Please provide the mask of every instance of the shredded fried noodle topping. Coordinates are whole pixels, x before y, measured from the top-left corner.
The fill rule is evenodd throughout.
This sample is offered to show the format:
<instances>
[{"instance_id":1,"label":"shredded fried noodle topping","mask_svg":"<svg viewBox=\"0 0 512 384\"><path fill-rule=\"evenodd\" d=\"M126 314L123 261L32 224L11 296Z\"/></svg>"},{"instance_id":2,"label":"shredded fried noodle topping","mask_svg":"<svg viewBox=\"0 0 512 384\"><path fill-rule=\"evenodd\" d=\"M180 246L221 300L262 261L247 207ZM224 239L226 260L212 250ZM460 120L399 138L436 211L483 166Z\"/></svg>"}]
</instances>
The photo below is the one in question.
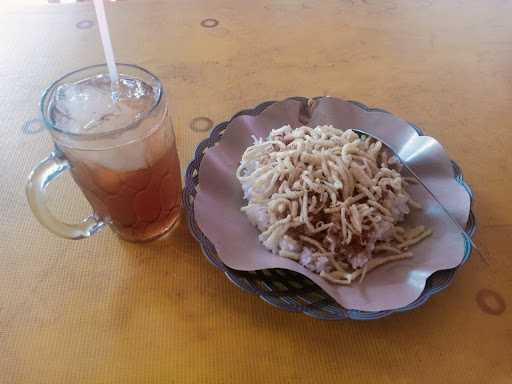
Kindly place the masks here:
<instances>
[{"instance_id":1,"label":"shredded fried noodle topping","mask_svg":"<svg viewBox=\"0 0 512 384\"><path fill-rule=\"evenodd\" d=\"M431 234L431 230L424 227L408 228L399 225L412 208L422 208L407 194L406 187L415 180L400 176L401 161L390 154L380 142L368 137L361 137L351 130L343 131L327 125L313 128L305 126L293 129L288 125L274 129L266 139L254 138L254 144L245 150L237 174L248 204L241 209L260 232L259 239L265 247L277 255L295 260L306 268L318 274L331 283L340 284L350 284L358 278L362 281L366 273L385 263L411 257L412 253L407 249Z\"/></svg>"}]
</instances>

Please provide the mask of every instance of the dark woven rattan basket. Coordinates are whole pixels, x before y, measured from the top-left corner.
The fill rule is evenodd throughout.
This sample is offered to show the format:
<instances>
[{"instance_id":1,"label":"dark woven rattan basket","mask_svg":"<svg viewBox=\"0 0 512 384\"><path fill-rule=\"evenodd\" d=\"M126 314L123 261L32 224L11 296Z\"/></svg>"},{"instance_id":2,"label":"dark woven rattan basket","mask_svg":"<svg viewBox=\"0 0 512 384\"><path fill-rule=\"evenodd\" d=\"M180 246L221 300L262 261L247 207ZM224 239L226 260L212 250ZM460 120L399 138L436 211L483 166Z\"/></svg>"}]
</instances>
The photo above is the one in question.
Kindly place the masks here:
<instances>
[{"instance_id":1,"label":"dark woven rattan basket","mask_svg":"<svg viewBox=\"0 0 512 384\"><path fill-rule=\"evenodd\" d=\"M210 147L214 146L221 138L230 121L226 121L217 125L211 132L208 138L198 144L194 156L187 169L185 187L183 193L183 201L190 231L199 243L204 254L213 265L225 273L228 279L244 291L257 295L266 302L278 308L290 311L301 312L314 318L334 320L349 319L359 320L380 318L396 312L406 311L418 307L424 303L434 294L446 288L451 282L458 267L452 269L437 271L429 277L422 293L415 301L401 308L375 312L362 311L343 308L337 303L319 287L306 277L295 272L281 269L269 269L257 271L240 271L232 269L223 264L218 257L214 246L197 225L194 214L194 202L199 182L198 171L205 152ZM252 109L244 110L236 114L232 119L241 115L257 115L276 101L267 101ZM463 186L472 199L472 192L470 188L464 181L461 169L456 163L452 161L455 179ZM467 233L472 236L476 228L476 221L471 210L466 227ZM366 111L377 111L390 113L381 109L370 108L360 102L350 102ZM471 252L471 244L465 239L465 254L461 265L468 260ZM422 130L410 123L419 135L423 135ZM305 103L307 99L302 97L291 98Z\"/></svg>"}]
</instances>

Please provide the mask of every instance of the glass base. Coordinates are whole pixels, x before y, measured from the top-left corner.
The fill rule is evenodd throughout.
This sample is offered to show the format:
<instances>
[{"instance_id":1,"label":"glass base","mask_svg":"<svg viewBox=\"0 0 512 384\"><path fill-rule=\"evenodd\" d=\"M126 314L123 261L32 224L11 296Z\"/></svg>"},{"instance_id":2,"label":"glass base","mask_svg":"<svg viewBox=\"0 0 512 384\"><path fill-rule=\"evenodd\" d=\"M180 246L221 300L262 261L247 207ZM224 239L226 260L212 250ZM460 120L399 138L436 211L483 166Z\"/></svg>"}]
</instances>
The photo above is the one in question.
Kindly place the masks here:
<instances>
[{"instance_id":1,"label":"glass base","mask_svg":"<svg viewBox=\"0 0 512 384\"><path fill-rule=\"evenodd\" d=\"M138 236L130 236L125 233L122 233L115 228L111 225L111 229L115 232L117 236L123 240L134 243L144 243L153 241L161 239L168 235L176 226L181 216L181 207L177 207L171 215L171 219L165 225L160 227L157 231Z\"/></svg>"}]
</instances>

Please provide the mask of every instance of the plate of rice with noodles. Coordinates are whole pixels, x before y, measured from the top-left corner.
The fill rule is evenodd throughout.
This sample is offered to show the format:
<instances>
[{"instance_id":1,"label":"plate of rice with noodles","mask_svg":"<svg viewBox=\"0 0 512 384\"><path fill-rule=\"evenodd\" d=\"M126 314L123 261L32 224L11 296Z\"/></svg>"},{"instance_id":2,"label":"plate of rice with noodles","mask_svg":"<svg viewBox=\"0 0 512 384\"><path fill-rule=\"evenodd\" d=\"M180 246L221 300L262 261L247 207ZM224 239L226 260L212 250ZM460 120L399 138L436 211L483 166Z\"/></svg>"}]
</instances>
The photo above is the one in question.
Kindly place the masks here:
<instances>
[{"instance_id":1,"label":"plate of rice with noodles","mask_svg":"<svg viewBox=\"0 0 512 384\"><path fill-rule=\"evenodd\" d=\"M315 99L293 98L278 102L266 102L252 110L241 111L230 120L216 126L199 145L187 171L184 199L190 229L208 259L239 287L280 308L302 312L318 318L378 318L394 312L413 308L423 303L433 294L448 286L457 268L468 259L472 246L442 208L447 210L455 220L471 234L475 227L471 211L471 193L460 171L437 140L424 134L415 126L383 110L367 108L361 104L332 97L320 97Z\"/></svg>"},{"instance_id":2,"label":"plate of rice with noodles","mask_svg":"<svg viewBox=\"0 0 512 384\"><path fill-rule=\"evenodd\" d=\"M353 130L342 131L328 125L313 127L303 126L293 129L289 124L271 131L267 138L254 138L254 144L245 149L237 174L247 202L241 209L260 232L258 238L267 249L277 255L291 259L330 282L336 284L350 284L356 280L361 282L367 273L381 265L413 256L410 247L432 234L432 230L422 225L411 228L401 225L412 209L422 208L407 192L408 185L415 182L414 178L402 176L400 160L384 147L382 142L356 134Z\"/></svg>"}]
</instances>

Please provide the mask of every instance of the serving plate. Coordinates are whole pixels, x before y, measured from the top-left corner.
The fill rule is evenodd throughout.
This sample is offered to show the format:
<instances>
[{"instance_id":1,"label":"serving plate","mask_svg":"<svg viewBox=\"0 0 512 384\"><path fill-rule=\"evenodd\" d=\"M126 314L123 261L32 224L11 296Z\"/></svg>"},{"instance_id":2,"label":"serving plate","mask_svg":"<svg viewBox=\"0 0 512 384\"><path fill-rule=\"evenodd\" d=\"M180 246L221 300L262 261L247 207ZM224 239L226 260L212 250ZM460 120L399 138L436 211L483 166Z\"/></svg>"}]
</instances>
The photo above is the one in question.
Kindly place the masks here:
<instances>
[{"instance_id":1,"label":"serving plate","mask_svg":"<svg viewBox=\"0 0 512 384\"><path fill-rule=\"evenodd\" d=\"M257 122L259 118L268 125L269 119L291 118L296 120L296 125L311 117L307 109L308 99L300 97L295 97L279 102L270 101L263 103L252 109L239 112L230 120L217 125L211 132L210 136L198 145L193 159L187 169L183 199L191 232L200 244L203 252L210 262L222 271L232 282L245 291L255 294L268 303L285 310L300 312L319 319L376 319L395 312L413 309L424 303L434 294L447 287L451 282L458 267L468 260L472 248L461 234L456 262L453 267L440 270L434 269L420 280L421 286L415 283L417 291L395 303L383 300L383 303L364 303L359 300L348 301L350 308L340 305L340 298L336 300L313 280L296 271L280 268L268 268L243 271L243 263L239 265L226 258L226 252L219 254L212 238L216 240L221 249L226 249L226 242L219 242L215 233L206 234L203 228L208 226L201 214L201 203L204 212L204 201L196 199L207 192L209 185L201 184L201 165L204 172L211 172L204 162L207 151L212 149L206 160L211 162L215 160L214 152L222 151L219 145L226 130L258 129ZM369 108L362 103L331 98L314 98L320 107L313 118L317 120L333 119L337 126L342 124L343 118L354 121L363 122L379 121L379 128L389 125L389 129L382 132L393 140L400 140L408 135L409 139L403 143L404 148L411 147L410 140L430 143L429 138L415 138L424 135L419 128L396 117L381 109ZM451 180L455 182L468 202L467 206L459 206L457 212L453 212L465 226L468 233L472 235L476 226L470 207L472 196L469 186L464 182L461 169L452 161L447 161ZM410 165L415 166L428 178L430 170L421 170L421 162L416 161L414 156L409 156L412 160ZM234 133L228 131L227 141L233 140ZM442 163L436 172L447 172ZM211 183L210 176L203 175L203 179ZM298 114L298 116L279 116L285 114ZM408 132L400 135L400 129ZM450 201L445 201L446 205L450 208ZM223 158L222 152L216 161Z\"/></svg>"}]
</instances>

